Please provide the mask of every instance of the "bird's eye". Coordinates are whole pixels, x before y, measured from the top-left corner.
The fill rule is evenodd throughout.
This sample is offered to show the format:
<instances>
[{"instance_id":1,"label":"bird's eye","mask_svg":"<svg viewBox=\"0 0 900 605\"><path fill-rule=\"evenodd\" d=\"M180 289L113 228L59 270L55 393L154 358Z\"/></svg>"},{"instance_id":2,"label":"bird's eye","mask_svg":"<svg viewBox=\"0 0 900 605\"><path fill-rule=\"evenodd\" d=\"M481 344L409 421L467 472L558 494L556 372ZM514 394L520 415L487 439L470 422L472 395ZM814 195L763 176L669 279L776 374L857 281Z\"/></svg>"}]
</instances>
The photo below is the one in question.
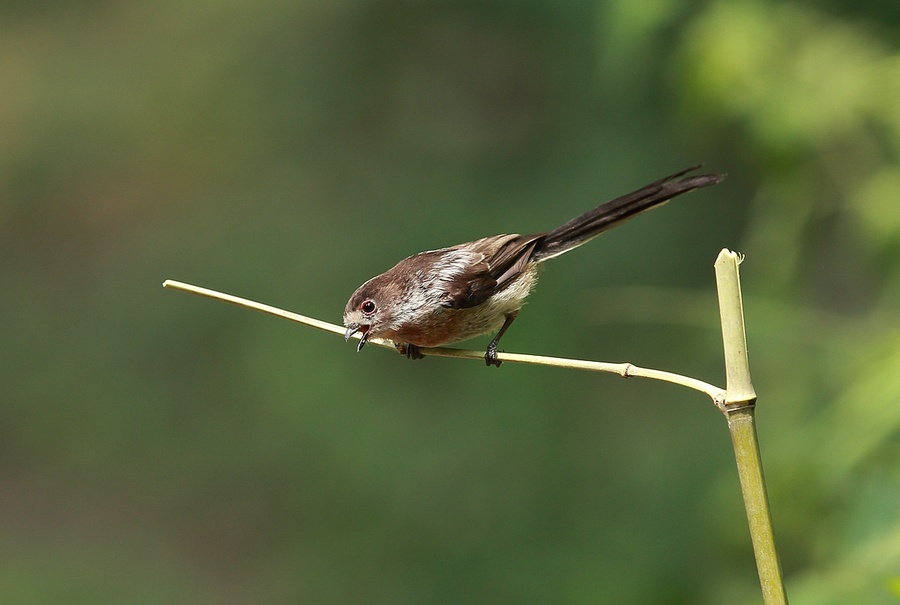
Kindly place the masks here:
<instances>
[{"instance_id":1,"label":"bird's eye","mask_svg":"<svg viewBox=\"0 0 900 605\"><path fill-rule=\"evenodd\" d=\"M369 316L373 315L377 308L377 306L374 301L370 300L366 300L361 304L360 309L364 315Z\"/></svg>"}]
</instances>

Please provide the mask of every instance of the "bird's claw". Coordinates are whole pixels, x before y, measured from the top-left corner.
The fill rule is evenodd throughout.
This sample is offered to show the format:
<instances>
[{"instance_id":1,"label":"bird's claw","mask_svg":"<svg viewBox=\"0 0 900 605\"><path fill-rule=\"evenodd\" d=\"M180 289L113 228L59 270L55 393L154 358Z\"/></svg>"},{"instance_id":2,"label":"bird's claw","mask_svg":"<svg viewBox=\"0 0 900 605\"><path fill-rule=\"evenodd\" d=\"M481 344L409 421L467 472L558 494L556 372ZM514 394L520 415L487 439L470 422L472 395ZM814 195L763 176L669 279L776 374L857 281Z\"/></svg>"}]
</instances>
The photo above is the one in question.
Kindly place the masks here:
<instances>
[{"instance_id":1,"label":"bird's claw","mask_svg":"<svg viewBox=\"0 0 900 605\"><path fill-rule=\"evenodd\" d=\"M492 343L486 350L484 357L486 365L489 366L493 365L499 368L502 362L498 358L498 353L496 345Z\"/></svg>"},{"instance_id":2,"label":"bird's claw","mask_svg":"<svg viewBox=\"0 0 900 605\"><path fill-rule=\"evenodd\" d=\"M414 360L423 359L425 356L420 351L419 347L415 345L407 343L400 343L395 345L399 352L404 355L409 359Z\"/></svg>"}]
</instances>

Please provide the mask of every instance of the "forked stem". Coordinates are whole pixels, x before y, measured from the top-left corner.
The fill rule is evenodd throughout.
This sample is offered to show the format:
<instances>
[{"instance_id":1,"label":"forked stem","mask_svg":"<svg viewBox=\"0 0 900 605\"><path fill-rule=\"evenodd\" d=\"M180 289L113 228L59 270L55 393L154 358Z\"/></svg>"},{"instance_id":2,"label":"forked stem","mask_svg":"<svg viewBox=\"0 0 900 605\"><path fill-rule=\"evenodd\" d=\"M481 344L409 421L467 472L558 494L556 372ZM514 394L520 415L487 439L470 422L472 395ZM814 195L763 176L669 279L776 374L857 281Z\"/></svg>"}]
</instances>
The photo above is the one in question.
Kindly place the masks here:
<instances>
[{"instance_id":1,"label":"forked stem","mask_svg":"<svg viewBox=\"0 0 900 605\"><path fill-rule=\"evenodd\" d=\"M510 353L497 353L497 359L503 361L611 373L624 377L640 377L677 384L706 394L726 416L733 443L741 486L765 605L786 605L787 601L775 544L755 425L755 411L756 395L750 378L738 268L742 257L723 248L716 261L715 267L724 345L726 376L726 389L692 378L665 371L639 367L629 363L613 363ZM177 281L167 280L162 284L165 288L183 291L218 300L296 322L342 336L346 333L343 327L264 304ZM424 355L484 360L484 352L439 347L419 349ZM371 337L367 343L391 349L395 348L393 341Z\"/></svg>"}]
</instances>

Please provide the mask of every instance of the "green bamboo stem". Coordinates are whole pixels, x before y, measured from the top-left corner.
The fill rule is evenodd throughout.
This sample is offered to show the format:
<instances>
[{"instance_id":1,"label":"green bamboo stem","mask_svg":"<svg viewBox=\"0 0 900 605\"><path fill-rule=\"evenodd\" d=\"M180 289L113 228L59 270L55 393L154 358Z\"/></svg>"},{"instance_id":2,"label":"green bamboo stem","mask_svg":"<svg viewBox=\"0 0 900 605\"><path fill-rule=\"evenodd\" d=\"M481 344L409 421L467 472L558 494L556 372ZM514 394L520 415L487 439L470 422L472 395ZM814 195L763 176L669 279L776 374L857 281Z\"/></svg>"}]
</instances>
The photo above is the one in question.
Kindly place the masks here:
<instances>
[{"instance_id":1,"label":"green bamboo stem","mask_svg":"<svg viewBox=\"0 0 900 605\"><path fill-rule=\"evenodd\" d=\"M787 599L776 549L755 424L755 405L757 397L750 376L739 275L739 265L742 258L735 253L723 248L715 263L715 268L723 338L726 372L726 395L724 404L721 408L726 417L733 444L740 482L765 605L787 605Z\"/></svg>"}]
</instances>

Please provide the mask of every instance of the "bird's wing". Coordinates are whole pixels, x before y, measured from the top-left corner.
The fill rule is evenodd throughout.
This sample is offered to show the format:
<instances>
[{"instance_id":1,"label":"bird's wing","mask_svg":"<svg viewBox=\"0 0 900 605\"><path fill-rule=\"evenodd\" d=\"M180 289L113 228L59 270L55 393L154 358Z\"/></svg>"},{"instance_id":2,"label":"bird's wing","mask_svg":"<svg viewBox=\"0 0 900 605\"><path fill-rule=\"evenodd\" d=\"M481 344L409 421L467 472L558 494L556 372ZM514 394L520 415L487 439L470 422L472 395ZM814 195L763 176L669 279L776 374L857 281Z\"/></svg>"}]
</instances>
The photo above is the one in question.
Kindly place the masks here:
<instances>
[{"instance_id":1,"label":"bird's wing","mask_svg":"<svg viewBox=\"0 0 900 605\"><path fill-rule=\"evenodd\" d=\"M477 306L512 283L524 270L541 235L525 236L515 234L493 236L458 246L453 249L470 255L470 263L463 265L457 273L448 275L444 282L443 306L460 309Z\"/></svg>"}]
</instances>

